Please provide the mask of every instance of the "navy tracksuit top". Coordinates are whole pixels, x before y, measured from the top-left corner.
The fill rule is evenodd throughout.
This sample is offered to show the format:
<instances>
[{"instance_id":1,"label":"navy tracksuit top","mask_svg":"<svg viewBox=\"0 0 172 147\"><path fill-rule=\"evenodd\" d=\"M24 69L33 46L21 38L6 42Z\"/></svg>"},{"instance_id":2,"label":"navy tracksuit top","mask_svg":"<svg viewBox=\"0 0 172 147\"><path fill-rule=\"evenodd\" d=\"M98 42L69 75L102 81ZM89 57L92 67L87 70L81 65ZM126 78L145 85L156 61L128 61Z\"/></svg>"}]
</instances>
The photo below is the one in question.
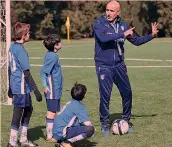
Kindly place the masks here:
<instances>
[{"instance_id":1,"label":"navy tracksuit top","mask_svg":"<svg viewBox=\"0 0 172 147\"><path fill-rule=\"evenodd\" d=\"M112 67L119 66L117 65L124 61L124 42L125 40L126 39L133 44L137 46L138 46L147 42L153 39L153 38L152 34L147 35L143 36L140 37L134 34L132 35L134 36L129 36L126 38L125 39L124 33L126 31L131 28L124 22L122 21L121 20L119 16L116 21L115 24L111 24L106 18L106 16L102 16L98 18L94 21L94 23L93 27L95 38L95 54L94 58L96 66Z\"/></svg>"}]
</instances>

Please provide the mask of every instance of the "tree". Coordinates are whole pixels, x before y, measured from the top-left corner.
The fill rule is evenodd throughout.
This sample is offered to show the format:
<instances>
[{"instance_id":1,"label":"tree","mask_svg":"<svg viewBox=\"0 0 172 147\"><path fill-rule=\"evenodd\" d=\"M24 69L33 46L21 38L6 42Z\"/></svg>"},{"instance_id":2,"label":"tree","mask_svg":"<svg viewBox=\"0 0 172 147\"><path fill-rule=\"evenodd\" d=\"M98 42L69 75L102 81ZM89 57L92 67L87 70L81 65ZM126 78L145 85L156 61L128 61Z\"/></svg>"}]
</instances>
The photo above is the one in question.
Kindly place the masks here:
<instances>
[{"instance_id":1,"label":"tree","mask_svg":"<svg viewBox=\"0 0 172 147\"><path fill-rule=\"evenodd\" d=\"M71 38L85 38L92 37L93 35L92 25L95 18L99 16L100 14L104 12L104 10L105 2L91 1L93 2L88 1L87 3L79 1L71 1L73 2L68 2L68 5L66 9L62 10L61 18L62 22L62 27L61 29L63 36L66 36L66 29L64 24L68 15L70 17L71 25L70 30Z\"/></svg>"},{"instance_id":2,"label":"tree","mask_svg":"<svg viewBox=\"0 0 172 147\"><path fill-rule=\"evenodd\" d=\"M48 9L44 6L44 2L39 2L35 1L29 2L31 1L21 1L23 2L16 1L18 2L12 1L11 3L12 11L12 15L17 16L14 18L16 19L12 21L12 26L17 21L19 21L25 23L29 23L31 26L30 32L32 40L33 39L41 39L44 37L43 35L45 28L49 27L49 29L54 28L54 26L52 22L52 14L49 14L49 13Z\"/></svg>"},{"instance_id":3,"label":"tree","mask_svg":"<svg viewBox=\"0 0 172 147\"><path fill-rule=\"evenodd\" d=\"M165 2L161 1L157 1L157 11L159 16L158 18L158 22L160 26L160 30L159 35L163 37L172 37L172 3L171 1Z\"/></svg>"},{"instance_id":4,"label":"tree","mask_svg":"<svg viewBox=\"0 0 172 147\"><path fill-rule=\"evenodd\" d=\"M42 39L48 34L52 32L59 32L63 38L66 38L66 29L65 24L67 16L69 16L71 24L70 31L71 38L76 38L74 39L93 37L93 31L92 27L94 19L105 13L105 7L107 2L105 1L46 1L12 1L11 4L12 27L16 21L20 21L25 23L29 23L31 26L31 39ZM160 31L158 35L162 37L168 36L168 37L172 36L172 2L168 1L169 2L157 1L119 1L121 5L121 17L130 27L134 26L136 27L135 31L140 35L146 34L150 33L151 29L151 23L157 21L160 25Z\"/></svg>"}]
</instances>

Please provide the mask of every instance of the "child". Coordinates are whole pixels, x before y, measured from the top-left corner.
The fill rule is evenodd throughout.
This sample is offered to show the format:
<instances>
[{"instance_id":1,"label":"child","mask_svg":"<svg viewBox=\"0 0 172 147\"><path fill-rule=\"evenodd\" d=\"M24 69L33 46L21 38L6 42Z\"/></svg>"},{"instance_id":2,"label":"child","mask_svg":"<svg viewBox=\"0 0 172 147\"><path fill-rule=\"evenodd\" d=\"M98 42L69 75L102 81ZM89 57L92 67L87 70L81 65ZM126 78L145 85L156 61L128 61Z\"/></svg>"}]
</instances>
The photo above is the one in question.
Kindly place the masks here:
<instances>
[{"instance_id":1,"label":"child","mask_svg":"<svg viewBox=\"0 0 172 147\"><path fill-rule=\"evenodd\" d=\"M43 43L47 50L48 50L45 56L44 60L44 64L40 72L41 76L42 84L43 84L44 92L46 100L47 106L46 125L46 135L47 133L46 140L48 142L56 142L52 135L52 131L55 114L60 110L60 99L62 95L62 83L63 81L61 67L59 60L58 55L56 54L59 49L60 51L62 44L61 46L60 36L55 34L51 34L46 38L44 39Z\"/></svg>"},{"instance_id":2,"label":"child","mask_svg":"<svg viewBox=\"0 0 172 147\"><path fill-rule=\"evenodd\" d=\"M71 90L71 92L72 100L66 104L63 108L56 116L54 121L53 132L53 137L60 142L61 142L61 147L72 147L72 143L79 140L86 139L94 134L94 128L91 123L89 119L87 111L85 107L81 102L83 99L85 95L87 90L85 85L79 84L76 83Z\"/></svg>"},{"instance_id":3,"label":"child","mask_svg":"<svg viewBox=\"0 0 172 147\"><path fill-rule=\"evenodd\" d=\"M32 103L30 94L33 90L36 97L37 101L41 101L42 100L42 96L37 87L34 81L30 72L30 67L28 54L25 49L24 47L24 43L29 41L30 33L29 35L30 25L28 24L17 22L14 26L13 30L15 40L14 44L12 44L9 50L9 60L10 88L9 86L13 99L14 107L13 112L13 116L11 125L10 140L7 146L8 147L14 147L18 146L17 141L17 136L20 124L21 123L20 139L19 141L21 146L35 147L37 145L27 140L27 131L29 123L30 118L33 110Z\"/></svg>"}]
</instances>

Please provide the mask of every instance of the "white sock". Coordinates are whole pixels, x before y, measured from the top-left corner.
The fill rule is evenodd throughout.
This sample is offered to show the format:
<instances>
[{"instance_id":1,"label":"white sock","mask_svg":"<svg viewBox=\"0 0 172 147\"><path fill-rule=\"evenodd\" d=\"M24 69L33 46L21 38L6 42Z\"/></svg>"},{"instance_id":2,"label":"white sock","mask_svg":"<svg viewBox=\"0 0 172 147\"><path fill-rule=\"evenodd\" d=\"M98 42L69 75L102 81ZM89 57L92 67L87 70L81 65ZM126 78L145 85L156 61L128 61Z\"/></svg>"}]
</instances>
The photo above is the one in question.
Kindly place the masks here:
<instances>
[{"instance_id":1,"label":"white sock","mask_svg":"<svg viewBox=\"0 0 172 147\"><path fill-rule=\"evenodd\" d=\"M52 131L54 120L55 119L50 119L46 118L46 128L47 138L52 138L53 136Z\"/></svg>"},{"instance_id":2,"label":"white sock","mask_svg":"<svg viewBox=\"0 0 172 147\"><path fill-rule=\"evenodd\" d=\"M72 144L73 143L80 140L84 139L83 135L78 135L78 136L68 139L68 142L69 140Z\"/></svg>"},{"instance_id":3,"label":"white sock","mask_svg":"<svg viewBox=\"0 0 172 147\"><path fill-rule=\"evenodd\" d=\"M20 142L25 142L27 139L27 131L28 127L24 126L22 126L20 130Z\"/></svg>"},{"instance_id":4,"label":"white sock","mask_svg":"<svg viewBox=\"0 0 172 147\"><path fill-rule=\"evenodd\" d=\"M11 129L10 135L10 139L9 143L13 146L15 146L17 142L17 137L18 131L17 131L13 129Z\"/></svg>"},{"instance_id":5,"label":"white sock","mask_svg":"<svg viewBox=\"0 0 172 147\"><path fill-rule=\"evenodd\" d=\"M52 138L53 135L52 134L53 123L47 123L46 130L47 134L47 138Z\"/></svg>"}]
</instances>

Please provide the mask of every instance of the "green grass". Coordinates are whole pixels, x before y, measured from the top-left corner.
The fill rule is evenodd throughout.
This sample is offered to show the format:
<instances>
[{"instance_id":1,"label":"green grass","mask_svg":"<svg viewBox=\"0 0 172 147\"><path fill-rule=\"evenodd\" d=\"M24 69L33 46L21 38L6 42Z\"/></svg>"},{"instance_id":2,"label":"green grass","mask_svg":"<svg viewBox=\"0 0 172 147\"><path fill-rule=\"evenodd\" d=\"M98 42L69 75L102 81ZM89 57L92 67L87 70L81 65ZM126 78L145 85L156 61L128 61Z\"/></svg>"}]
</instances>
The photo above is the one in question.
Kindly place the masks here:
<instances>
[{"instance_id":1,"label":"green grass","mask_svg":"<svg viewBox=\"0 0 172 147\"><path fill-rule=\"evenodd\" d=\"M134 132L123 136L115 136L111 134L106 137L102 137L100 129L99 114L99 97L97 79L94 68L63 68L64 80L64 87L63 91L62 104L66 103L70 98L70 90L75 81L86 84L88 91L86 97L83 102L84 102L88 110L90 118L96 129L94 137L87 140L76 143L76 147L90 147L94 146L99 147L170 147L172 146L172 99L171 95L172 83L172 68L128 68L128 73L133 91L133 104L131 121L134 125ZM156 40L138 47L136 47L126 42L126 51L125 58L131 58L156 59L168 60L172 59L172 42L164 42L161 40ZM56 145L46 143L44 139L45 135L45 119L46 109L45 100L40 103L36 102L34 95L32 96L34 110L33 115L31 118L29 132L29 138L39 144L40 147L53 147ZM94 40L87 40L75 41L75 40L68 43L63 41L63 47L59 54L60 58L93 58L94 52ZM6 106L2 105L1 114L2 112L1 125L1 131L2 147L5 147L9 139L10 126L12 115L13 106ZM119 116L122 110L121 102L121 98L115 84L114 86L110 106L110 117L112 121L118 116ZM37 41L33 41L26 44L26 48L28 51L30 57L43 57L46 51L42 45L42 42ZM126 61L126 65L133 66L147 65L156 66L172 66L172 62L168 62L162 61L163 62L137 61ZM87 65L94 66L94 60L61 60L62 65ZM41 82L39 75L40 67L31 67L32 73L35 80L38 85L40 90L42 90ZM44 59L37 60L31 59L29 63L36 64L42 64Z\"/></svg>"}]
</instances>

